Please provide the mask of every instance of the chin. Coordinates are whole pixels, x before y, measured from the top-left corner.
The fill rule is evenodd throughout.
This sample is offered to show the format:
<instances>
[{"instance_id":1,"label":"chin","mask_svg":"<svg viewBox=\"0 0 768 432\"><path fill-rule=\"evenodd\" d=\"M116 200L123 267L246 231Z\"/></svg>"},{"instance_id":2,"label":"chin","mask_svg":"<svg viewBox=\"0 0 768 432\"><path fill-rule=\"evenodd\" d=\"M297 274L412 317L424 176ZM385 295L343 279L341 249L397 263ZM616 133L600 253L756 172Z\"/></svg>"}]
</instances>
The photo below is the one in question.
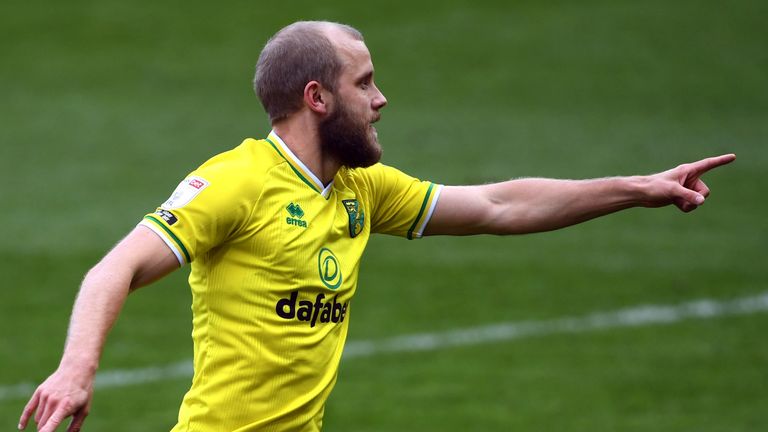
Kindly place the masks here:
<instances>
[{"instance_id":1,"label":"chin","mask_svg":"<svg viewBox=\"0 0 768 432\"><path fill-rule=\"evenodd\" d=\"M371 151L377 153L378 155L376 159L377 161L381 158L382 150L383 152L382 147L378 141L377 137L373 136L370 142Z\"/></svg>"},{"instance_id":2,"label":"chin","mask_svg":"<svg viewBox=\"0 0 768 432\"><path fill-rule=\"evenodd\" d=\"M375 127L371 126L369 135L370 141L371 144L376 147L380 147L380 145L378 139L378 133Z\"/></svg>"}]
</instances>

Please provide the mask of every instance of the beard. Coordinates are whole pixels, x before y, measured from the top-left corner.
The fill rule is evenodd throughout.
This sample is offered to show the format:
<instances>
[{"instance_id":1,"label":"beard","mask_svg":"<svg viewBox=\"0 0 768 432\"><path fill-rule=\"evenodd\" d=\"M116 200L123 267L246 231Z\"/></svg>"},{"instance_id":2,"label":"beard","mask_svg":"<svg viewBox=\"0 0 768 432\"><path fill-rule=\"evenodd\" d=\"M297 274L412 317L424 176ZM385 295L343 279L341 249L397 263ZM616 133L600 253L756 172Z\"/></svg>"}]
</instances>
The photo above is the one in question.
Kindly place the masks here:
<instances>
[{"instance_id":1,"label":"beard","mask_svg":"<svg viewBox=\"0 0 768 432\"><path fill-rule=\"evenodd\" d=\"M340 164L349 168L365 168L373 165L381 159L382 149L378 142L375 132L370 123L353 115L340 99L337 107L330 115L319 124L318 131L321 147L325 153L337 160Z\"/></svg>"}]
</instances>

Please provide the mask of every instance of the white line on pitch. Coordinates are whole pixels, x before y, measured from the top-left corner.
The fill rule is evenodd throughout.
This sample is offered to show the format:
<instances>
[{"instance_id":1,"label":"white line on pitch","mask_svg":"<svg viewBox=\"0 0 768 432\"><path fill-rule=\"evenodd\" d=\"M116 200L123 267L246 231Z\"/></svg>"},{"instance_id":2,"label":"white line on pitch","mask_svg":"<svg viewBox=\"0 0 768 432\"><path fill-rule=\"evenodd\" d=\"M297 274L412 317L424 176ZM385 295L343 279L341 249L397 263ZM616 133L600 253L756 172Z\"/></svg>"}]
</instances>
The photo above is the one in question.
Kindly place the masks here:
<instances>
[{"instance_id":1,"label":"white line on pitch","mask_svg":"<svg viewBox=\"0 0 768 432\"><path fill-rule=\"evenodd\" d=\"M430 351L445 348L514 340L528 337L567 333L581 333L604 329L669 324L692 319L708 319L725 316L744 315L768 311L768 291L756 295L728 300L702 299L674 305L644 305L607 312L598 312L586 315L547 320L512 322L505 322L483 326L464 328L441 332L412 334L377 340L350 341L346 344L344 355L346 360L388 353ZM134 369L104 371L97 375L95 385L96 389L118 387L190 377L192 373L192 364L190 359L166 365ZM0 400L30 397L35 385L30 383L21 383L13 385L0 386Z\"/></svg>"}]
</instances>

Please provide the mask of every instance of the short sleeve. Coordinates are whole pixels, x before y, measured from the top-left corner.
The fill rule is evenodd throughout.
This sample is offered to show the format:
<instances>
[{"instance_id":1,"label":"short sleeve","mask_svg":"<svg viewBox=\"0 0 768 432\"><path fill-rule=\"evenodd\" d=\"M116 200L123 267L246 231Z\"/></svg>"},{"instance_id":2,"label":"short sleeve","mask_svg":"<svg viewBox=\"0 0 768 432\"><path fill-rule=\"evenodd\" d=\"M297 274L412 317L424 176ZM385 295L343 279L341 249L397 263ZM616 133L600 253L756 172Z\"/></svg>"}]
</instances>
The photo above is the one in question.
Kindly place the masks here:
<instances>
[{"instance_id":1,"label":"short sleeve","mask_svg":"<svg viewBox=\"0 0 768 432\"><path fill-rule=\"evenodd\" d=\"M181 265L189 263L209 250L227 241L243 226L254 206L254 202L249 197L254 188L244 184L242 173L236 168L226 163L218 163L213 159L197 170L192 172L181 182L168 199L155 212L147 214L140 223L157 233L174 253Z\"/></svg>"},{"instance_id":2,"label":"short sleeve","mask_svg":"<svg viewBox=\"0 0 768 432\"><path fill-rule=\"evenodd\" d=\"M362 170L368 185L372 207L371 232L389 234L414 239L421 237L437 203L442 186L428 181L421 181L387 165L377 164L369 168Z\"/></svg>"}]
</instances>

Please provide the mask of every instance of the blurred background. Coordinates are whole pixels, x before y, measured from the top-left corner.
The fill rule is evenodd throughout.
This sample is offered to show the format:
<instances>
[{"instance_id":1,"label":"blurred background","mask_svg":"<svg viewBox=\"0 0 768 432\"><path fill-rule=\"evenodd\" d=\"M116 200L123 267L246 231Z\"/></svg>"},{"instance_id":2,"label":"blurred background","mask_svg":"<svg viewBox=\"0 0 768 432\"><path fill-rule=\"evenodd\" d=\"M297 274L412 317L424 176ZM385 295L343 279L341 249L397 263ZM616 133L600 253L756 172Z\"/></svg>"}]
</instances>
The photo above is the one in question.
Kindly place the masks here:
<instances>
[{"instance_id":1,"label":"blurred background","mask_svg":"<svg viewBox=\"0 0 768 432\"><path fill-rule=\"evenodd\" d=\"M713 192L709 202L690 215L672 209L635 209L558 232L518 237L433 238L417 241L380 237L372 238L351 312L350 344L385 344L390 337L528 321L536 323L646 305L676 305L704 298L721 303L768 294L768 223L766 217L768 110L768 3L760 0L710 1L448 1L335 2L69 1L65 2L6 0L0 4L0 225L5 230L0 239L0 429L13 429L32 388L57 367L72 302L83 274L148 212L164 201L184 175L209 157L239 144L244 137L265 137L270 126L251 88L253 67L263 44L276 30L298 19L327 19L353 24L364 33L376 67L377 83L390 101L378 126L386 163L439 184L467 184L527 176L578 178L657 172L687 161L725 152L738 153L737 162L706 177ZM728 431L768 429L768 313L756 305L751 312L593 329L576 332L551 331L520 338L415 351L384 351L346 356L324 418L327 431L608 431ZM191 357L191 313L186 269L132 295L106 346L100 369L113 381L97 390L86 430L159 431L171 428L190 378L184 366Z\"/></svg>"}]
</instances>

